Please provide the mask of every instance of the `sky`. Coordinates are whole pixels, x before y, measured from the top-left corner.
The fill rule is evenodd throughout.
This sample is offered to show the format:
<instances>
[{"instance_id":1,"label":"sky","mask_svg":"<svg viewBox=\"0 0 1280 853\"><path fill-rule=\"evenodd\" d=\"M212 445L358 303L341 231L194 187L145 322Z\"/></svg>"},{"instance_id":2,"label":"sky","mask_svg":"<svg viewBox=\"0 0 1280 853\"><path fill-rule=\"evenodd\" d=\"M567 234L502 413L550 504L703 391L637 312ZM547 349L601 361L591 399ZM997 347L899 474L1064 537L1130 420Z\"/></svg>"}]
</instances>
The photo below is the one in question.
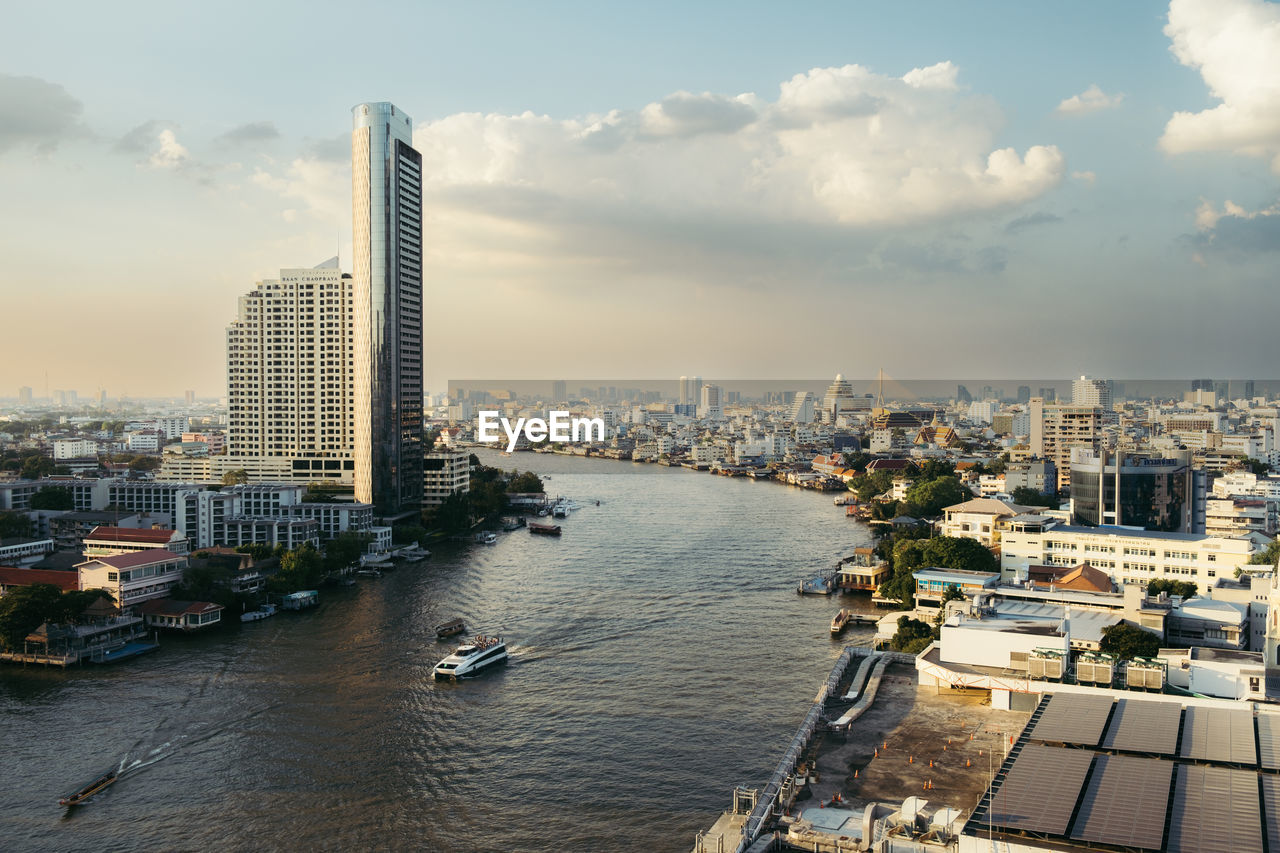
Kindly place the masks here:
<instances>
[{"instance_id":1,"label":"sky","mask_svg":"<svg viewBox=\"0 0 1280 853\"><path fill-rule=\"evenodd\" d=\"M423 161L427 387L442 391L449 377L773 378L834 375L921 378L956 376L1277 377L1280 336L1273 333L1280 265L1280 4L1263 0L1106 1L1065 4L917 2L747 3L101 3L25 4L5 12L9 39L0 62L0 250L6 262L0 398L23 386L145 396L225 394L225 328L254 282L334 256L351 269L350 107L363 101L390 100L412 117Z\"/></svg>"}]
</instances>

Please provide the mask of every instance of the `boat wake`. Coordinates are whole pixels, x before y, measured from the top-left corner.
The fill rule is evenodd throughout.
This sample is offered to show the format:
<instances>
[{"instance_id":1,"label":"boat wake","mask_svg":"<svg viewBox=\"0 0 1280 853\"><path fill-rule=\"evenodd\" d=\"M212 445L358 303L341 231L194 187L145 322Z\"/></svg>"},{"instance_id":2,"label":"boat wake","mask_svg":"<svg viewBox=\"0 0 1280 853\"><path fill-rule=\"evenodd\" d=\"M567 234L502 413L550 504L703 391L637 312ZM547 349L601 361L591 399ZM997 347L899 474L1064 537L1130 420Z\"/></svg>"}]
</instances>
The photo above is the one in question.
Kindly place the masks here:
<instances>
[{"instance_id":1,"label":"boat wake","mask_svg":"<svg viewBox=\"0 0 1280 853\"><path fill-rule=\"evenodd\" d=\"M172 756L180 751L223 734L233 727L248 721L282 705L284 703L273 703L236 718L220 721L210 728L200 731L180 734L166 740L157 746L146 748L142 746L143 740L139 740L122 756L116 769L119 777L124 778Z\"/></svg>"}]
</instances>

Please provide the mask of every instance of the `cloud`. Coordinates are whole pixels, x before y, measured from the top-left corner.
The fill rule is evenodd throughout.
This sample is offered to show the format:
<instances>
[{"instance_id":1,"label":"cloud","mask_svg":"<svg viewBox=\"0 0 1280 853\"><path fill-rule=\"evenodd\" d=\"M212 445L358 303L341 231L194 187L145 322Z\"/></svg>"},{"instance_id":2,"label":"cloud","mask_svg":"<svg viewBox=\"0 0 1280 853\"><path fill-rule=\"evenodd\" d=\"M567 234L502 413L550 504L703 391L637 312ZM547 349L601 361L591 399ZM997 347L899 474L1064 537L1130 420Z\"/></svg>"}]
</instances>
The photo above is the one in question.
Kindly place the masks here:
<instances>
[{"instance_id":1,"label":"cloud","mask_svg":"<svg viewBox=\"0 0 1280 853\"><path fill-rule=\"evenodd\" d=\"M1108 96L1095 83L1082 93L1067 98L1060 102L1056 109L1057 113L1064 115L1080 115L1118 107L1124 98L1123 92Z\"/></svg>"},{"instance_id":2,"label":"cloud","mask_svg":"<svg viewBox=\"0 0 1280 853\"><path fill-rule=\"evenodd\" d=\"M88 131L81 122L82 104L61 86L35 77L0 74L0 153L21 146L32 146L41 154L51 153L62 140L88 135Z\"/></svg>"},{"instance_id":3,"label":"cloud","mask_svg":"<svg viewBox=\"0 0 1280 853\"><path fill-rule=\"evenodd\" d=\"M174 130L164 129L156 137L158 144L147 159L147 163L153 168L177 170L190 165L192 161L188 150L178 142Z\"/></svg>"},{"instance_id":4,"label":"cloud","mask_svg":"<svg viewBox=\"0 0 1280 853\"><path fill-rule=\"evenodd\" d=\"M1198 251L1198 259L1201 263L1209 251L1237 258L1245 255L1280 252L1280 203L1252 212L1228 200L1220 211L1209 201L1202 201L1195 218L1198 233L1188 239Z\"/></svg>"},{"instance_id":5,"label":"cloud","mask_svg":"<svg viewBox=\"0 0 1280 853\"><path fill-rule=\"evenodd\" d=\"M308 139L305 148L305 158L310 159L316 159L334 162L345 162L349 164L351 160L351 133L347 132L320 139Z\"/></svg>"},{"instance_id":6,"label":"cloud","mask_svg":"<svg viewBox=\"0 0 1280 853\"><path fill-rule=\"evenodd\" d=\"M149 120L133 128L117 140L112 146L112 151L119 154L132 155L136 156L145 154L151 149L159 131L165 128L173 126L171 122L159 120Z\"/></svg>"},{"instance_id":7,"label":"cloud","mask_svg":"<svg viewBox=\"0 0 1280 853\"><path fill-rule=\"evenodd\" d=\"M1172 41L1170 49L1182 64L1198 70L1218 105L1197 113L1177 111L1170 119L1160 140L1161 148L1173 154L1201 151L1227 151L1270 160L1273 172L1280 173L1280 4L1253 0L1171 0L1165 33Z\"/></svg>"},{"instance_id":8,"label":"cloud","mask_svg":"<svg viewBox=\"0 0 1280 853\"><path fill-rule=\"evenodd\" d=\"M1074 171L1070 174L1072 179L1090 186L1096 183L1096 174L1091 171Z\"/></svg>"},{"instance_id":9,"label":"cloud","mask_svg":"<svg viewBox=\"0 0 1280 853\"><path fill-rule=\"evenodd\" d=\"M1054 214L1045 212L1037 212L1019 217L1009 222L1004 229L1005 233L1014 234L1029 227L1046 224L1061 222L1062 218Z\"/></svg>"},{"instance_id":10,"label":"cloud","mask_svg":"<svg viewBox=\"0 0 1280 853\"><path fill-rule=\"evenodd\" d=\"M957 84L957 68L946 62L893 78L854 65L812 70L782 83L776 101L765 101L752 94L729 96L680 92L638 110L567 119L538 115L457 114L418 126L414 141L423 153L428 192L471 186L540 191L567 204L622 203L664 214L722 215L727 211L758 218L876 227L919 223L961 214L1015 207L1041 196L1061 182L1065 159L1055 146L1033 146L1023 153L992 145L1003 118L990 99L965 93Z\"/></svg>"},{"instance_id":11,"label":"cloud","mask_svg":"<svg viewBox=\"0 0 1280 853\"><path fill-rule=\"evenodd\" d=\"M270 121L259 121L244 124L234 128L216 137L215 142L224 146L238 146L270 141L279 138L280 134L274 123Z\"/></svg>"}]
</instances>

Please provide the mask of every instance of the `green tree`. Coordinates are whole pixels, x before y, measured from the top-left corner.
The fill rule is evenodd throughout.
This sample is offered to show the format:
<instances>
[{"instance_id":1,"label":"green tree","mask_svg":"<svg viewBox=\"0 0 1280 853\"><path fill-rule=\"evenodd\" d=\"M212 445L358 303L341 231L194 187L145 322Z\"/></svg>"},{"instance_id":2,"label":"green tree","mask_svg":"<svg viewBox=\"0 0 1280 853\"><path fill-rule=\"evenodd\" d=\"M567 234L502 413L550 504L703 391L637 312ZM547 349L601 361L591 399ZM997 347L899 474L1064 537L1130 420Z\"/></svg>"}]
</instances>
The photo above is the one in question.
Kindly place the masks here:
<instances>
[{"instance_id":1,"label":"green tree","mask_svg":"<svg viewBox=\"0 0 1280 853\"><path fill-rule=\"evenodd\" d=\"M943 536L928 540L924 553L924 566L995 573L999 571L999 562L992 552L976 540L965 538Z\"/></svg>"},{"instance_id":2,"label":"green tree","mask_svg":"<svg viewBox=\"0 0 1280 853\"><path fill-rule=\"evenodd\" d=\"M318 585L324 571L324 562L319 552L309 541L296 549L283 554L280 559L280 569L268 582L269 589L280 592L311 588Z\"/></svg>"},{"instance_id":3,"label":"green tree","mask_svg":"<svg viewBox=\"0 0 1280 853\"><path fill-rule=\"evenodd\" d=\"M917 484L930 482L942 478L954 478L955 474L954 463L942 458L930 458L924 462L916 479Z\"/></svg>"},{"instance_id":4,"label":"green tree","mask_svg":"<svg viewBox=\"0 0 1280 853\"><path fill-rule=\"evenodd\" d=\"M516 472L507 485L506 489L507 493L527 494L532 493L542 493L544 489L542 481L537 475L529 471L522 473Z\"/></svg>"},{"instance_id":5,"label":"green tree","mask_svg":"<svg viewBox=\"0 0 1280 853\"><path fill-rule=\"evenodd\" d=\"M906 513L915 517L930 518L940 516L944 508L972 499L972 493L953 476L940 476L930 480L918 481L906 492Z\"/></svg>"},{"instance_id":6,"label":"green tree","mask_svg":"<svg viewBox=\"0 0 1280 853\"><path fill-rule=\"evenodd\" d=\"M0 539L14 537L29 537L35 534L35 526L31 518L21 512L13 511L0 511Z\"/></svg>"},{"instance_id":7,"label":"green tree","mask_svg":"<svg viewBox=\"0 0 1280 853\"><path fill-rule=\"evenodd\" d=\"M1153 657L1158 654L1160 646L1160 638L1154 634L1130 624L1121 622L1104 628L1100 647L1102 652L1114 655L1121 659L1131 659L1135 657Z\"/></svg>"},{"instance_id":8,"label":"green tree","mask_svg":"<svg viewBox=\"0 0 1280 853\"><path fill-rule=\"evenodd\" d=\"M472 481L468 495L471 516L481 518L492 516L504 510L508 505L504 484L496 480L478 482Z\"/></svg>"},{"instance_id":9,"label":"green tree","mask_svg":"<svg viewBox=\"0 0 1280 853\"><path fill-rule=\"evenodd\" d=\"M243 484L249 482L249 475L247 469L236 469L225 472L222 478L222 485L230 485Z\"/></svg>"},{"instance_id":10,"label":"green tree","mask_svg":"<svg viewBox=\"0 0 1280 853\"><path fill-rule=\"evenodd\" d=\"M898 628L890 642L890 649L911 654L918 654L937 638L934 628L923 621L904 615L898 619Z\"/></svg>"},{"instance_id":11,"label":"green tree","mask_svg":"<svg viewBox=\"0 0 1280 853\"><path fill-rule=\"evenodd\" d=\"M7 650L21 649L24 638L45 621L58 621L64 612L61 599L62 593L58 586L51 584L32 584L12 589L0 599L0 641Z\"/></svg>"},{"instance_id":12,"label":"green tree","mask_svg":"<svg viewBox=\"0 0 1280 853\"><path fill-rule=\"evenodd\" d=\"M1270 466L1259 460L1244 456L1240 456L1237 463L1239 468L1250 472L1258 476L1263 476L1271 472Z\"/></svg>"},{"instance_id":13,"label":"green tree","mask_svg":"<svg viewBox=\"0 0 1280 853\"><path fill-rule=\"evenodd\" d=\"M38 454L29 454L22 457L21 464L21 475L22 479L35 480L53 474L57 467L52 459Z\"/></svg>"},{"instance_id":14,"label":"green tree","mask_svg":"<svg viewBox=\"0 0 1280 853\"><path fill-rule=\"evenodd\" d=\"M1012 493L1013 503L1024 506L1056 508L1060 505L1059 499L1054 495L1046 495L1035 489L1028 487L1017 487Z\"/></svg>"},{"instance_id":15,"label":"green tree","mask_svg":"<svg viewBox=\"0 0 1280 853\"><path fill-rule=\"evenodd\" d=\"M134 455L128 465L130 471L139 472L148 472L158 470L161 465L161 461L158 457L142 455Z\"/></svg>"},{"instance_id":16,"label":"green tree","mask_svg":"<svg viewBox=\"0 0 1280 853\"><path fill-rule=\"evenodd\" d=\"M235 546L234 551L252 556L255 561L265 560L273 556L275 551L272 546L262 543L250 543L245 545Z\"/></svg>"},{"instance_id":17,"label":"green tree","mask_svg":"<svg viewBox=\"0 0 1280 853\"><path fill-rule=\"evenodd\" d=\"M1183 597L1185 599L1195 596L1197 591L1197 584L1193 582L1159 578L1151 581L1147 586L1146 593L1150 596L1156 596L1162 592Z\"/></svg>"},{"instance_id":18,"label":"green tree","mask_svg":"<svg viewBox=\"0 0 1280 853\"><path fill-rule=\"evenodd\" d=\"M426 541L429 532L419 524L398 524L393 526L392 534L393 542L400 545L420 545Z\"/></svg>"},{"instance_id":19,"label":"green tree","mask_svg":"<svg viewBox=\"0 0 1280 853\"><path fill-rule=\"evenodd\" d=\"M470 526L470 501L467 495L456 493L445 497L432 515L431 522L434 527L440 530L451 533L463 530Z\"/></svg>"},{"instance_id":20,"label":"green tree","mask_svg":"<svg viewBox=\"0 0 1280 853\"><path fill-rule=\"evenodd\" d=\"M1252 555L1248 562L1253 565L1266 565L1275 566L1280 555L1280 539L1270 543L1262 550Z\"/></svg>"},{"instance_id":21,"label":"green tree","mask_svg":"<svg viewBox=\"0 0 1280 853\"><path fill-rule=\"evenodd\" d=\"M74 498L70 489L63 487L45 487L33 494L30 503L31 509L54 510L74 510Z\"/></svg>"},{"instance_id":22,"label":"green tree","mask_svg":"<svg viewBox=\"0 0 1280 853\"><path fill-rule=\"evenodd\" d=\"M370 534L350 531L338 535L327 541L324 546L324 568L329 571L336 571L356 563L365 551L372 538Z\"/></svg>"}]
</instances>

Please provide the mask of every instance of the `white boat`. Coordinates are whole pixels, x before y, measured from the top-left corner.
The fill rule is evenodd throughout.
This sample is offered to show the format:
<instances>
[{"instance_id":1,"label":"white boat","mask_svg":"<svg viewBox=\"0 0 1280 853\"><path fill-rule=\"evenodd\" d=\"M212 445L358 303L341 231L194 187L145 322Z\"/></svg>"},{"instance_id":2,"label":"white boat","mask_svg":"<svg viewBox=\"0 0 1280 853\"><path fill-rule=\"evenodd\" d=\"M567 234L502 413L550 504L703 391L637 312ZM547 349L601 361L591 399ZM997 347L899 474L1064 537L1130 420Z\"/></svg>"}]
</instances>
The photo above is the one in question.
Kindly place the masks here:
<instances>
[{"instance_id":1,"label":"white boat","mask_svg":"<svg viewBox=\"0 0 1280 853\"><path fill-rule=\"evenodd\" d=\"M268 603L260 606L257 610L245 612L241 614L240 619L244 623L262 620L275 615L276 613L276 606Z\"/></svg>"},{"instance_id":2,"label":"white boat","mask_svg":"<svg viewBox=\"0 0 1280 853\"><path fill-rule=\"evenodd\" d=\"M569 510L568 507L562 504L558 504L553 508L552 513L553 517L558 518L567 518L569 514Z\"/></svg>"},{"instance_id":3,"label":"white boat","mask_svg":"<svg viewBox=\"0 0 1280 853\"><path fill-rule=\"evenodd\" d=\"M430 552L416 545L402 549L398 555L409 562L418 562L430 556Z\"/></svg>"},{"instance_id":4,"label":"white boat","mask_svg":"<svg viewBox=\"0 0 1280 853\"><path fill-rule=\"evenodd\" d=\"M356 574L362 577L379 578L382 576L380 571L376 568L369 567L371 568L364 568L357 570Z\"/></svg>"},{"instance_id":5,"label":"white boat","mask_svg":"<svg viewBox=\"0 0 1280 853\"><path fill-rule=\"evenodd\" d=\"M497 541L496 533L489 531L485 531L476 534L475 541L482 544L495 544Z\"/></svg>"},{"instance_id":6,"label":"white boat","mask_svg":"<svg viewBox=\"0 0 1280 853\"><path fill-rule=\"evenodd\" d=\"M477 635L474 639L460 646L450 655L438 663L433 671L436 679L456 679L473 675L490 666L506 661L508 657L507 648L502 638Z\"/></svg>"}]
</instances>

